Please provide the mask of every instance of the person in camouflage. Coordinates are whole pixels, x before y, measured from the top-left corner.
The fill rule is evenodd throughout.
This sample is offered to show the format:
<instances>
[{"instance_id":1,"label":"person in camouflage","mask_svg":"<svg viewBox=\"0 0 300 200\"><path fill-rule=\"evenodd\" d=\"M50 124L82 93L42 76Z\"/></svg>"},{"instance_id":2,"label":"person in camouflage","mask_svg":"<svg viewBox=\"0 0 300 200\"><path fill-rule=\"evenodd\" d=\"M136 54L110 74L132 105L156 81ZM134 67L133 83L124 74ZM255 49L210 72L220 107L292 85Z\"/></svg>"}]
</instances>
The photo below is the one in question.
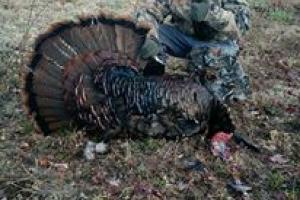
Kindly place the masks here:
<instances>
[{"instance_id":1,"label":"person in camouflage","mask_svg":"<svg viewBox=\"0 0 300 200\"><path fill-rule=\"evenodd\" d=\"M153 60L150 65L156 69L154 63L164 66L168 55L190 60L187 71L192 72L198 71L201 75L201 82L205 85L223 102L227 102L231 100L243 100L249 92L249 83L248 78L238 61L239 47L239 42L242 36L250 27L250 12L246 0L150 0L135 13L137 22L145 21L151 23L153 27L145 44L141 51L141 58Z\"/></svg>"}]
</instances>

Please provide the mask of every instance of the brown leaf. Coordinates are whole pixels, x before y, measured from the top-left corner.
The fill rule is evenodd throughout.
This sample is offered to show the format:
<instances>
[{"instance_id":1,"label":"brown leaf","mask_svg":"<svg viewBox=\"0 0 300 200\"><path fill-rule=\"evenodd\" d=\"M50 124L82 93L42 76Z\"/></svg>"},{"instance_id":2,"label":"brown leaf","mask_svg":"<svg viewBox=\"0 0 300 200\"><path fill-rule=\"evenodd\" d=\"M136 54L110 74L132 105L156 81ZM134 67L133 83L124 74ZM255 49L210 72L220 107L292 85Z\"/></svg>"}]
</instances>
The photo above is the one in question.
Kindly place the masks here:
<instances>
[{"instance_id":1,"label":"brown leaf","mask_svg":"<svg viewBox=\"0 0 300 200\"><path fill-rule=\"evenodd\" d=\"M48 158L47 157L43 157L43 158L38 159L38 165L42 167L48 168L50 166L50 162Z\"/></svg>"},{"instance_id":2,"label":"brown leaf","mask_svg":"<svg viewBox=\"0 0 300 200\"><path fill-rule=\"evenodd\" d=\"M284 164L288 162L289 160L283 157L283 155L277 154L275 155L271 157L270 156L270 161L274 162L272 163Z\"/></svg>"},{"instance_id":3,"label":"brown leaf","mask_svg":"<svg viewBox=\"0 0 300 200\"><path fill-rule=\"evenodd\" d=\"M26 150L31 146L26 142L21 142L20 147L21 149Z\"/></svg>"}]
</instances>

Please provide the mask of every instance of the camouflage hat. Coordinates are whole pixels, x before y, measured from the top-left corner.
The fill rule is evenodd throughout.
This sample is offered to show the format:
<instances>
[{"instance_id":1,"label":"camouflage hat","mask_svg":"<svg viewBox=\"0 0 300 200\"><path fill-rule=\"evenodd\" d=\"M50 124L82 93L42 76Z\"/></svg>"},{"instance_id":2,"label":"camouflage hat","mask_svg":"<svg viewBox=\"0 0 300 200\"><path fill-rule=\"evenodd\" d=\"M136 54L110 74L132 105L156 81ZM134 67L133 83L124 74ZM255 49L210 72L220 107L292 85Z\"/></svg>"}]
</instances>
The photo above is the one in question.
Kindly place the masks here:
<instances>
[{"instance_id":1,"label":"camouflage hat","mask_svg":"<svg viewBox=\"0 0 300 200\"><path fill-rule=\"evenodd\" d=\"M244 71L242 67L237 60L239 51L238 45L231 41L227 41L219 44L213 43L209 46L205 48L196 48L191 51L190 56L191 61L189 68L192 71L200 71L203 77L201 81L220 101L225 103L229 103L236 100L245 100L248 94L250 93L249 78Z\"/></svg>"}]
</instances>

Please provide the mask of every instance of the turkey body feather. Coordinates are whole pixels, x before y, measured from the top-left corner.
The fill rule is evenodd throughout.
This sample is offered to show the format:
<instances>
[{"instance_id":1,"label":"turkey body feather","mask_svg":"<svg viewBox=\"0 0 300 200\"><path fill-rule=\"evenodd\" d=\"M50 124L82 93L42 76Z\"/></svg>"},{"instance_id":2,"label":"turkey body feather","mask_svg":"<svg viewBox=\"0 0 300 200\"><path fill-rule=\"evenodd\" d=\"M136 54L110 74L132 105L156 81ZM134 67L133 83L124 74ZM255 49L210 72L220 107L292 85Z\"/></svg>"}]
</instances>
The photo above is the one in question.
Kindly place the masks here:
<instances>
[{"instance_id":1,"label":"turkey body feather","mask_svg":"<svg viewBox=\"0 0 300 200\"><path fill-rule=\"evenodd\" d=\"M142 71L146 61L139 58L139 52L144 42L149 29L145 26L136 24L127 17L115 17L104 14L80 19L79 22L66 22L57 25L45 34L40 36L37 40L31 60L27 66L24 75L23 94L24 104L40 131L46 134L53 133L66 126L74 126L101 133L103 137L111 138L115 132L119 133L127 130L133 134L139 134L160 137L169 137L189 135L207 132L211 134L219 130L233 132L234 128L225 106L220 103L200 84L194 81L190 77L165 75L158 77L144 77Z\"/></svg>"}]
</instances>

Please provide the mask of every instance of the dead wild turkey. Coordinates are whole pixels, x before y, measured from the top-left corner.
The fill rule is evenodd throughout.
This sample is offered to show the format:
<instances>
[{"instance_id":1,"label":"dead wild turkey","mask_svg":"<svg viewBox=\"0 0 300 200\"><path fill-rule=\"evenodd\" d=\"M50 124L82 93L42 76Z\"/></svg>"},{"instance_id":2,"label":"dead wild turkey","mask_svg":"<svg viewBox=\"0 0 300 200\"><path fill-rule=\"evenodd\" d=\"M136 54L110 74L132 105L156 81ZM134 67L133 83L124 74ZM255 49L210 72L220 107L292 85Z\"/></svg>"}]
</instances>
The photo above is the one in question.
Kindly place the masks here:
<instances>
[{"instance_id":1,"label":"dead wild turkey","mask_svg":"<svg viewBox=\"0 0 300 200\"><path fill-rule=\"evenodd\" d=\"M29 114L34 120L39 130L46 134L50 134L59 130L64 127L75 126L84 130L99 133L100 137L108 139L118 134L127 132L135 136L137 135L159 137L189 136L194 134L207 132L210 136L218 131L233 132L234 128L226 108L220 103L200 84L190 77L165 75L157 77L151 77L143 76L142 69L146 62L137 56L144 41L149 28L141 25L137 25L127 17L116 17L100 14L101 15L82 18L77 22L65 22L56 25L45 34L41 35L37 40L31 60L24 73L24 86L23 90L24 102Z\"/></svg>"}]
</instances>

